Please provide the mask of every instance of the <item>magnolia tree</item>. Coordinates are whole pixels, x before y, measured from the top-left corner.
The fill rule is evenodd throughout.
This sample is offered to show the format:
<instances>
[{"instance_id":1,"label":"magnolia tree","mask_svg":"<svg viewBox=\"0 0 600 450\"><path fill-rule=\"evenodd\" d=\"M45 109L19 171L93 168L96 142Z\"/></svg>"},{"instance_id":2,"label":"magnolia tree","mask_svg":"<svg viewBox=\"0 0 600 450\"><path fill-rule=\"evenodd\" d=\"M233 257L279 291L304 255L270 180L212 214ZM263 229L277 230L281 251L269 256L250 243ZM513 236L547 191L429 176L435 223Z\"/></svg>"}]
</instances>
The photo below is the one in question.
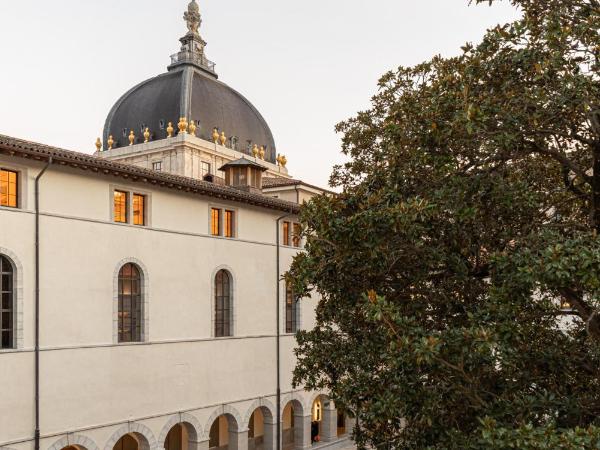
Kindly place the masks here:
<instances>
[{"instance_id":1,"label":"magnolia tree","mask_svg":"<svg viewBox=\"0 0 600 450\"><path fill-rule=\"evenodd\" d=\"M388 73L381 80L371 108L338 126L349 162L335 169L330 182L342 191L341 195L316 197L302 209L307 244L287 275L301 297L320 293L315 329L298 333L296 384L329 391L337 406L358 419L353 435L360 447L409 449L598 448L600 407L600 133L600 1L596 0L511 0L522 11L522 19L488 31L479 45L467 44L458 58L436 57L417 66Z\"/></svg>"}]
</instances>

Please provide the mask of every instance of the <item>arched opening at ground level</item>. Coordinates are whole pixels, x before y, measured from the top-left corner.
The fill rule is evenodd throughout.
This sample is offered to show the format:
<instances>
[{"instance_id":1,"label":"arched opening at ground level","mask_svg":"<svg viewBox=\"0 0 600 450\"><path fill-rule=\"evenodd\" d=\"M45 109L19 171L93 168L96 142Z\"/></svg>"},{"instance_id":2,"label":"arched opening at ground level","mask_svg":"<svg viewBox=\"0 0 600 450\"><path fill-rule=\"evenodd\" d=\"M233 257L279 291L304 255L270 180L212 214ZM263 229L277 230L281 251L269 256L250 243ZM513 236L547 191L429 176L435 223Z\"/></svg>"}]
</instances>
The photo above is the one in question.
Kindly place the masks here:
<instances>
[{"instance_id":1,"label":"arched opening at ground level","mask_svg":"<svg viewBox=\"0 0 600 450\"><path fill-rule=\"evenodd\" d=\"M324 395L319 395L313 402L311 409L311 443L316 444L320 442L331 442L342 436L346 435L349 427L347 415L341 410L336 409L334 402Z\"/></svg>"},{"instance_id":2,"label":"arched opening at ground level","mask_svg":"<svg viewBox=\"0 0 600 450\"><path fill-rule=\"evenodd\" d=\"M305 416L304 409L301 403L297 400L291 400L284 406L282 414L281 428L282 434L282 444L283 450L305 449L310 443L310 416Z\"/></svg>"},{"instance_id":3,"label":"arched opening at ground level","mask_svg":"<svg viewBox=\"0 0 600 450\"><path fill-rule=\"evenodd\" d=\"M197 450L198 442L197 433L193 426L186 422L182 422L174 425L168 432L164 441L164 450Z\"/></svg>"},{"instance_id":4,"label":"arched opening at ground level","mask_svg":"<svg viewBox=\"0 0 600 450\"><path fill-rule=\"evenodd\" d=\"M276 438L276 424L272 414L267 407L259 407L253 411L248 424L248 450L274 450L276 447L276 443L274 439Z\"/></svg>"},{"instance_id":5,"label":"arched opening at ground level","mask_svg":"<svg viewBox=\"0 0 600 450\"><path fill-rule=\"evenodd\" d=\"M247 443L243 441L248 439L248 432L239 432L239 427L235 418L230 414L223 414L215 419L211 426L209 436L209 448L212 450L235 450L239 448L243 448Z\"/></svg>"}]
</instances>

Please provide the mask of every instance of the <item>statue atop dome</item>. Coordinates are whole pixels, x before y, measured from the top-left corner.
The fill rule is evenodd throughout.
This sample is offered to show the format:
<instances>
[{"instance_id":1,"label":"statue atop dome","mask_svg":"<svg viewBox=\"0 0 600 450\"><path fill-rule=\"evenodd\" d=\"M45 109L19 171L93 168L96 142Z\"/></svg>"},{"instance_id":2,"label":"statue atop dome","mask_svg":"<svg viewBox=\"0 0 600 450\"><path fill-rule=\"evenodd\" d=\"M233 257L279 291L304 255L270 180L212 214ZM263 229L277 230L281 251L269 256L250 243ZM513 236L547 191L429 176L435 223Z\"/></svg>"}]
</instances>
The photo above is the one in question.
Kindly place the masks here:
<instances>
[{"instance_id":1,"label":"statue atop dome","mask_svg":"<svg viewBox=\"0 0 600 450\"><path fill-rule=\"evenodd\" d=\"M169 67L169 70L182 64L191 64L201 68L211 75L217 77L215 70L215 65L212 61L208 60L205 54L205 48L207 44L202 38L199 33L199 29L202 23L202 18L200 12L199 6L196 0L192 0L188 5L188 9L183 16L188 29L188 33L180 39L181 45L180 51L176 54L171 56L172 63Z\"/></svg>"},{"instance_id":2,"label":"statue atop dome","mask_svg":"<svg viewBox=\"0 0 600 450\"><path fill-rule=\"evenodd\" d=\"M199 9L199 5L197 4L196 0L193 0L189 3L187 12L184 13L184 20L186 21L189 32L195 35L198 35L199 31L202 21Z\"/></svg>"}]
</instances>

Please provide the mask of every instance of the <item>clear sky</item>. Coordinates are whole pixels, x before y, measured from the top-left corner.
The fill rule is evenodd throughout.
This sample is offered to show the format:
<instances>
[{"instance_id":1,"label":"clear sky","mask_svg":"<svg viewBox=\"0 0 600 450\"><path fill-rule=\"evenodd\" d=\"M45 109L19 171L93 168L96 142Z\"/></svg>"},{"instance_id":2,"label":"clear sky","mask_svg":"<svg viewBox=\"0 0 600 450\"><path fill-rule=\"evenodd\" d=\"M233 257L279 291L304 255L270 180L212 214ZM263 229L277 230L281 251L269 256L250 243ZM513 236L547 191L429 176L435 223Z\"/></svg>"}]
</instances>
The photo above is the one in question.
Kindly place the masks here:
<instances>
[{"instance_id":1,"label":"clear sky","mask_svg":"<svg viewBox=\"0 0 600 450\"><path fill-rule=\"evenodd\" d=\"M368 107L379 76L401 65L414 65L436 54L457 55L465 42L479 40L487 28L515 19L518 13L505 1L490 7L486 4L469 6L466 0L198 0L203 18L201 34L208 43L207 56L216 63L220 79L245 95L261 112L272 129L279 152L288 156L290 173L310 183L326 186L333 165L344 161L340 152L340 137L334 133L335 124ZM123 93L141 81L166 71L170 55L179 50L179 39L186 31L182 16L189 0L0 0L0 133L79 151L91 153L111 107Z\"/></svg>"}]
</instances>

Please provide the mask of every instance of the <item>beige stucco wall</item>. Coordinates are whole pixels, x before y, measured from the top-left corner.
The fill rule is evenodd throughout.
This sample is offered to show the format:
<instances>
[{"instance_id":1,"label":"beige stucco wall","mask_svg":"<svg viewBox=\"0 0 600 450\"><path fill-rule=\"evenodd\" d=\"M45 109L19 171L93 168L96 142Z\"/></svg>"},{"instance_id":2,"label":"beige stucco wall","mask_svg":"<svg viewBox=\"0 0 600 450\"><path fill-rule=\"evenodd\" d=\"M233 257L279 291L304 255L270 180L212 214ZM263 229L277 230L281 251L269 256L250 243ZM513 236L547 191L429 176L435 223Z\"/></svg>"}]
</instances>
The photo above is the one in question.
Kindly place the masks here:
<instances>
[{"instance_id":1,"label":"beige stucco wall","mask_svg":"<svg viewBox=\"0 0 600 450\"><path fill-rule=\"evenodd\" d=\"M84 434L102 448L126 424L143 423L158 440L168 418L185 410L204 427L223 404L238 409L241 422L248 419L251 405L262 397L275 405L275 275L275 221L279 212L228 202L238 212L238 238L230 240L208 236L208 212L213 200L99 176L53 166L41 181L41 407L43 450L70 433ZM26 209L15 210L0 207L0 248L8 249L22 266L24 340L22 349L0 352L0 386L4 386L0 406L0 445L18 450L31 448L34 424L33 381L34 239L33 180L41 164L3 158L0 163L23 170ZM114 275L123 261L139 261L147 279L147 299L148 334L146 343L124 345L114 344ZM212 282L218 268L230 269L234 280L234 338L212 339ZM114 185L149 194L151 203L151 226L142 228L110 222L111 194ZM294 336L282 338L282 393L309 401L310 393L291 393ZM315 298L301 303L301 322L304 329L313 325ZM282 247L280 273L285 272L297 250ZM285 317L282 307L279 325L282 331ZM283 286L280 282L281 306L284 300Z\"/></svg>"}]
</instances>

